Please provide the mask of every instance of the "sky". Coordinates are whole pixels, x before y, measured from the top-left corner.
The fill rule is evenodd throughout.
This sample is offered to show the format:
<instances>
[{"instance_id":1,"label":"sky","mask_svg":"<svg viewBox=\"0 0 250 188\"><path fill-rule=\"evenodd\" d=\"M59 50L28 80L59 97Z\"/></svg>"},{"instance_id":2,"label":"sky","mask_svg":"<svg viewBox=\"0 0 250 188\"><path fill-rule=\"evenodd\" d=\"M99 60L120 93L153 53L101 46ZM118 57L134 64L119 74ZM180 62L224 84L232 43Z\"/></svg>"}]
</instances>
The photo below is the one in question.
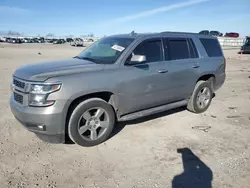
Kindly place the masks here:
<instances>
[{"instance_id":1,"label":"sky","mask_svg":"<svg viewBox=\"0 0 250 188\"><path fill-rule=\"evenodd\" d=\"M217 30L223 33L228 32L238 32L242 36L250 35L250 0L155 0L70 0L0 0L0 32L5 32L11 30L27 35L45 35L49 33L59 36L63 36L72 35L77 36L86 35L92 33L96 36L110 35L121 33L130 33L132 30L139 33L144 32L179 31L186 32L198 32L202 30Z\"/></svg>"}]
</instances>

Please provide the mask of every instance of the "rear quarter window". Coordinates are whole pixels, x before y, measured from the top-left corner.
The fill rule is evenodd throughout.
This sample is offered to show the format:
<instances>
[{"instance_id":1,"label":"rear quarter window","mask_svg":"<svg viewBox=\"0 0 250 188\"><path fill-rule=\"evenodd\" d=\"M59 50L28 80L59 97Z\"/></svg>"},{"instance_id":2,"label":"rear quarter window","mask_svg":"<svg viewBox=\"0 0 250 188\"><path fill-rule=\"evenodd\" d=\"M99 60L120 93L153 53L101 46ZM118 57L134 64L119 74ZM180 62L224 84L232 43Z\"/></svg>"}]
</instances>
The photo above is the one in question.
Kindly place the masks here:
<instances>
[{"instance_id":1,"label":"rear quarter window","mask_svg":"<svg viewBox=\"0 0 250 188\"><path fill-rule=\"evenodd\" d=\"M200 40L206 52L209 57L219 57L223 56L221 48L219 43L217 39L216 39L200 38Z\"/></svg>"}]
</instances>

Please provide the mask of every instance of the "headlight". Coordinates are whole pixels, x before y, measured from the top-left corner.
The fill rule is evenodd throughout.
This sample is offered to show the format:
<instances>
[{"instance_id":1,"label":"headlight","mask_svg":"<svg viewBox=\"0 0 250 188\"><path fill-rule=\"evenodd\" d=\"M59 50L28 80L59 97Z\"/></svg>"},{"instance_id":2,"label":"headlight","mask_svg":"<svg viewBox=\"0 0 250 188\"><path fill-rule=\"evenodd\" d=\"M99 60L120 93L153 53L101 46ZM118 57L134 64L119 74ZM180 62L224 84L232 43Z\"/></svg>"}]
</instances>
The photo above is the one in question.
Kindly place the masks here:
<instances>
[{"instance_id":1,"label":"headlight","mask_svg":"<svg viewBox=\"0 0 250 188\"><path fill-rule=\"evenodd\" d=\"M31 84L30 86L29 103L30 106L37 106L41 107L44 106L48 106L53 105L55 101L53 100L47 100L49 94L57 91L61 88L61 84L49 84L45 83L47 84Z\"/></svg>"},{"instance_id":2,"label":"headlight","mask_svg":"<svg viewBox=\"0 0 250 188\"><path fill-rule=\"evenodd\" d=\"M39 94L45 94L54 92L60 89L61 88L61 84L31 84L30 91L30 93Z\"/></svg>"}]
</instances>

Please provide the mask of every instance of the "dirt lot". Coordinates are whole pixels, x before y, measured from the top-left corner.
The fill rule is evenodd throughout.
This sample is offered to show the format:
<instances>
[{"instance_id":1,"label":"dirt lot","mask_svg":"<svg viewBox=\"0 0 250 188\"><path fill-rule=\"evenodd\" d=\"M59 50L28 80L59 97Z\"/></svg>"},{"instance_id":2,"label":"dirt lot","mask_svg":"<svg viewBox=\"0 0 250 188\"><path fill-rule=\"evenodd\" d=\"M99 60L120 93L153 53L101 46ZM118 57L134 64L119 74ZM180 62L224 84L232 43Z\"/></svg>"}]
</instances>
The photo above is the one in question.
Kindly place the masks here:
<instances>
[{"instance_id":1,"label":"dirt lot","mask_svg":"<svg viewBox=\"0 0 250 188\"><path fill-rule=\"evenodd\" d=\"M221 188L245 188L250 187L250 106L250 55L244 55L240 56L236 54L237 50L224 50L227 58L227 76L226 83L217 93L208 111L199 115L193 114L184 109L180 109L173 111L156 115L136 121L122 123L118 125L112 138L97 147L86 148L75 145L55 144L48 144L40 140L32 133L24 129L13 117L9 107L10 87L13 71L19 66L29 63L62 58L71 57L78 54L83 48L71 47L67 45L37 44L27 44L15 45L1 43L0 48L0 155L0 187L27 187L31 188L38 187L60 187L113 188L117 187L128 188L147 188L151 187L170 188L198 188L203 187L208 188L212 187ZM185 185L188 183L196 183L196 186Z\"/></svg>"}]
</instances>

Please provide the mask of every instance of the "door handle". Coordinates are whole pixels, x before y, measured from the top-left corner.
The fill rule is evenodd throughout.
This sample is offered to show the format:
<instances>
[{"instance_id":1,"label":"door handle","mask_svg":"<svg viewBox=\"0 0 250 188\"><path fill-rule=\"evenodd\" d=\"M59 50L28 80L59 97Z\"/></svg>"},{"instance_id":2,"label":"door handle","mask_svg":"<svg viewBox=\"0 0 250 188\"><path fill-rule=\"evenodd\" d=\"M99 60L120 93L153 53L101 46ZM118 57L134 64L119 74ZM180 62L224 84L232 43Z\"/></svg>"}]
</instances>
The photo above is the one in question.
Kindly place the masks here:
<instances>
[{"instance_id":1,"label":"door handle","mask_svg":"<svg viewBox=\"0 0 250 188\"><path fill-rule=\"evenodd\" d=\"M198 64L196 64L191 67L193 68L199 68L201 66Z\"/></svg>"},{"instance_id":2,"label":"door handle","mask_svg":"<svg viewBox=\"0 0 250 188\"><path fill-rule=\"evenodd\" d=\"M161 69L163 70L158 70L158 73L167 73L168 71L169 70Z\"/></svg>"}]
</instances>

